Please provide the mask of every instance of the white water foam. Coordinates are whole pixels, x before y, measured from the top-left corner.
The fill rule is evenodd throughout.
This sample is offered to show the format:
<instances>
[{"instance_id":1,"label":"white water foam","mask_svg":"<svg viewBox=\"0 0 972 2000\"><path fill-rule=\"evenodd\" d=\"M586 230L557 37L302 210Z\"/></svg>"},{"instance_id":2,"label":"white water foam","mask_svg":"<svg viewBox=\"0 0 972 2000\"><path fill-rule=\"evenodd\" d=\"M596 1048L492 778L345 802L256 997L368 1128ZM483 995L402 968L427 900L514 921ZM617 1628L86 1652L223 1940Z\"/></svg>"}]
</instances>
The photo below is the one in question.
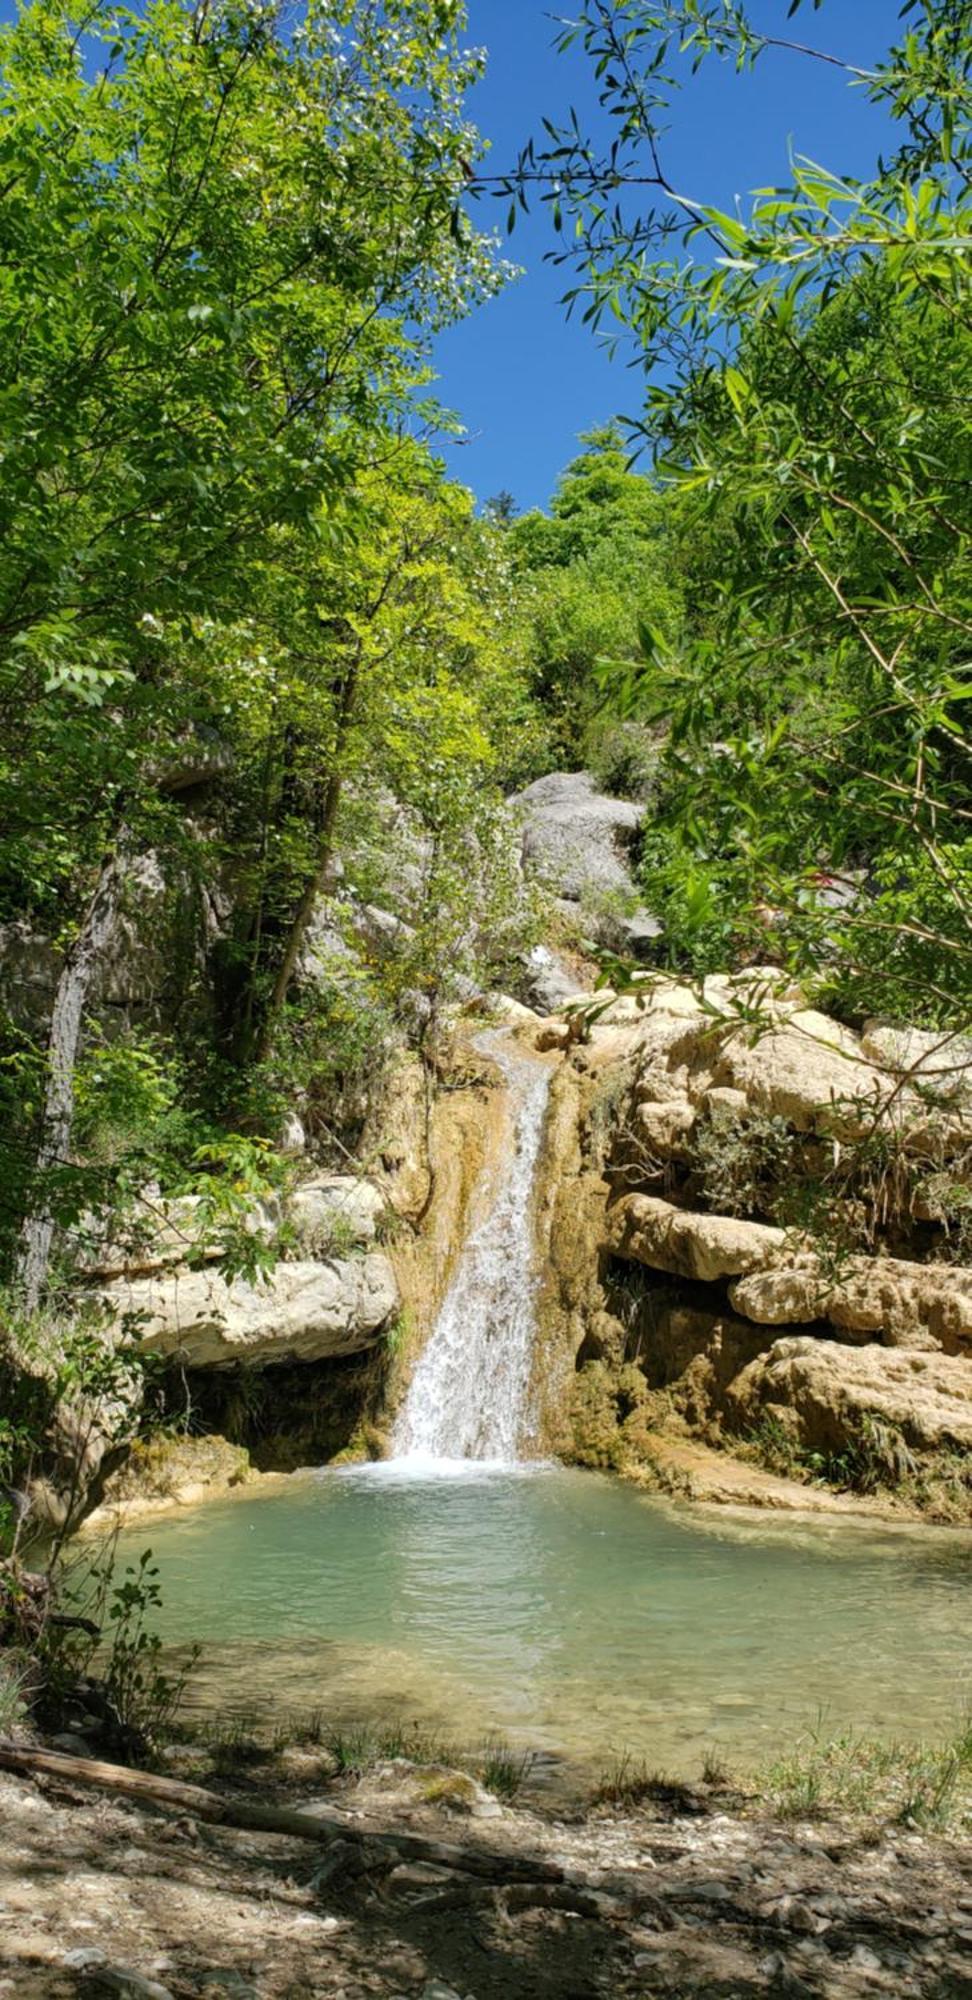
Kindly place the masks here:
<instances>
[{"instance_id":1,"label":"white water foam","mask_svg":"<svg viewBox=\"0 0 972 2000\"><path fill-rule=\"evenodd\" d=\"M393 1437L394 1456L388 1470L410 1465L418 1477L455 1476L472 1463L498 1470L516 1461L526 1426L535 1321L535 1273L531 1204L550 1078L548 1066L515 1053L502 1033L488 1032L478 1037L475 1046L494 1061L504 1076L512 1118L512 1137L490 1193L486 1212L467 1240L431 1336L418 1365Z\"/></svg>"}]
</instances>

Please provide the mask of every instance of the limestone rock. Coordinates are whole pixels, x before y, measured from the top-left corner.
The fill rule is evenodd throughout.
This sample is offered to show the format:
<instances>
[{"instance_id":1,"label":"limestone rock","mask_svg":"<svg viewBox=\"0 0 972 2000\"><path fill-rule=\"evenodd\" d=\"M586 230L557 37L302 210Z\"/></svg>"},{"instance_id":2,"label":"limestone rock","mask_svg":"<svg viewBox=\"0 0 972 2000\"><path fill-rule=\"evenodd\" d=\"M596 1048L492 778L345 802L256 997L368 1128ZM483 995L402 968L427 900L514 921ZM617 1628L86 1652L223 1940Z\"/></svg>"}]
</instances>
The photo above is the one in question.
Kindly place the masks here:
<instances>
[{"instance_id":1,"label":"limestone rock","mask_svg":"<svg viewBox=\"0 0 972 2000\"><path fill-rule=\"evenodd\" d=\"M637 887L625 854L644 817L644 804L610 797L598 791L590 772L549 773L509 801L522 821L522 861L525 874L541 882L558 901L565 914L609 948L641 956L661 930L657 920L639 903Z\"/></svg>"},{"instance_id":2,"label":"limestone rock","mask_svg":"<svg viewBox=\"0 0 972 2000\"><path fill-rule=\"evenodd\" d=\"M612 799L599 793L589 772L554 773L537 780L510 801L523 817L523 859L528 872L538 877L554 892L576 902L592 891L630 890L631 876L618 848L633 837L641 822L644 808L635 802Z\"/></svg>"},{"instance_id":3,"label":"limestone rock","mask_svg":"<svg viewBox=\"0 0 972 2000\"><path fill-rule=\"evenodd\" d=\"M812 1009L795 1009L755 1040L741 1028L724 1035L712 1061L712 1084L744 1091L749 1107L787 1120L797 1132L827 1131L845 1139L859 1136L884 1096L889 1094L887 1079L863 1056L857 1038L847 1029Z\"/></svg>"},{"instance_id":4,"label":"limestone rock","mask_svg":"<svg viewBox=\"0 0 972 2000\"><path fill-rule=\"evenodd\" d=\"M972 1045L913 1029L870 1028L863 1037L806 1005L798 989L783 985L772 968L749 968L745 973L707 978L701 993L654 975L646 978L644 989L617 1002L604 1019L641 1018L639 1083L641 1095L660 1096L659 1082L667 1074L698 1109L740 1115L759 1113L783 1118L796 1132L852 1141L871 1131L880 1120L913 1151L927 1152L930 1140L953 1150L972 1139L972 1063L963 1055ZM740 1019L740 1008L758 1012L759 1023ZM915 1087L902 1083L907 1074L914 1075Z\"/></svg>"},{"instance_id":5,"label":"limestone rock","mask_svg":"<svg viewBox=\"0 0 972 2000\"><path fill-rule=\"evenodd\" d=\"M932 1085L936 1096L946 1105L962 1107L972 1105L972 1039L942 1032L872 1022L867 1024L861 1039L862 1052L871 1060L899 1077L907 1076L924 1086Z\"/></svg>"},{"instance_id":6,"label":"limestone rock","mask_svg":"<svg viewBox=\"0 0 972 2000\"><path fill-rule=\"evenodd\" d=\"M287 1209L287 1217L299 1249L304 1256L326 1256L336 1241L365 1245L374 1241L379 1220L385 1208L383 1197L371 1182L360 1177L326 1174L302 1183L295 1190Z\"/></svg>"},{"instance_id":7,"label":"limestone rock","mask_svg":"<svg viewBox=\"0 0 972 2000\"><path fill-rule=\"evenodd\" d=\"M220 1436L162 1435L136 1440L121 1467L111 1474L105 1484L101 1502L88 1525L112 1522L120 1515L128 1517L196 1504L215 1495L222 1495L249 1482L254 1476L246 1449Z\"/></svg>"},{"instance_id":8,"label":"limestone rock","mask_svg":"<svg viewBox=\"0 0 972 2000\"><path fill-rule=\"evenodd\" d=\"M835 1286L815 1259L808 1256L795 1265L751 1272L729 1287L734 1309L760 1324L783 1325L825 1318L844 1331L865 1335L881 1334L885 1345L914 1348L922 1346L955 1354L972 1353L972 1270L883 1258L856 1258L849 1273Z\"/></svg>"},{"instance_id":9,"label":"limestone rock","mask_svg":"<svg viewBox=\"0 0 972 2000\"><path fill-rule=\"evenodd\" d=\"M787 1424L804 1448L839 1452L865 1416L871 1417L896 1427L912 1450L972 1449L972 1369L959 1358L921 1352L887 1349L873 1345L858 1347L803 1336L783 1338L745 1367L728 1389L727 1400L735 1428L752 1429L768 1412Z\"/></svg>"},{"instance_id":10,"label":"limestone rock","mask_svg":"<svg viewBox=\"0 0 972 2000\"><path fill-rule=\"evenodd\" d=\"M530 1003L543 1015L555 1014L574 1001L585 997L576 977L560 955L545 945L537 943L527 955L525 966L526 977L525 988Z\"/></svg>"},{"instance_id":11,"label":"limestone rock","mask_svg":"<svg viewBox=\"0 0 972 2000\"><path fill-rule=\"evenodd\" d=\"M764 1267L785 1244L785 1232L780 1228L732 1217L684 1211L659 1198L634 1193L621 1199L609 1216L610 1245L618 1254L679 1277L714 1283Z\"/></svg>"},{"instance_id":12,"label":"limestone rock","mask_svg":"<svg viewBox=\"0 0 972 2000\"><path fill-rule=\"evenodd\" d=\"M385 1255L375 1252L341 1261L279 1263L268 1283L252 1284L238 1277L230 1282L214 1271L196 1270L118 1281L104 1293L117 1316L137 1315L141 1344L149 1351L180 1358L188 1368L272 1365L284 1361L312 1361L355 1353L374 1344L399 1300L393 1269Z\"/></svg>"}]
</instances>

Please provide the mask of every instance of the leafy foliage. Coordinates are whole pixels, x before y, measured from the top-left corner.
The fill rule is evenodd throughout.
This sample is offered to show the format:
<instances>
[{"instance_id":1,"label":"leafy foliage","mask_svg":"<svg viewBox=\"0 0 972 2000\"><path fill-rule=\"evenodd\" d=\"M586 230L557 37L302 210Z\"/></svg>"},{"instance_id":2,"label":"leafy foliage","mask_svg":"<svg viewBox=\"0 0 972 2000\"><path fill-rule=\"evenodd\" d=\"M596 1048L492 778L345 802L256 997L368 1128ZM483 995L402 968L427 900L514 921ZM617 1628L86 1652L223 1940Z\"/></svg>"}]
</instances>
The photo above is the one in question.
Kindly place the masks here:
<instances>
[{"instance_id":1,"label":"leafy foliage","mask_svg":"<svg viewBox=\"0 0 972 2000\"><path fill-rule=\"evenodd\" d=\"M968 16L948 0L916 0L897 44L871 73L846 72L899 125L901 146L862 183L794 158L788 185L759 192L733 216L681 194L664 171L664 129L674 91L708 60L750 70L772 46L805 59L841 59L756 29L745 6L588 0L560 42L581 44L593 65L612 136L603 148L572 119L522 157L518 188L545 177L556 220L571 212L576 233L557 260L578 270L567 303L631 342L649 377L644 413L632 423L669 495L686 617L675 642L649 633L639 665L604 668L605 684L624 711L666 720L670 731L663 796L668 846L661 865L671 957L693 966L771 956L813 977L832 1006L949 1023L967 1018L972 1000L968 647L972 629L968 561L970 136Z\"/></svg>"}]
</instances>

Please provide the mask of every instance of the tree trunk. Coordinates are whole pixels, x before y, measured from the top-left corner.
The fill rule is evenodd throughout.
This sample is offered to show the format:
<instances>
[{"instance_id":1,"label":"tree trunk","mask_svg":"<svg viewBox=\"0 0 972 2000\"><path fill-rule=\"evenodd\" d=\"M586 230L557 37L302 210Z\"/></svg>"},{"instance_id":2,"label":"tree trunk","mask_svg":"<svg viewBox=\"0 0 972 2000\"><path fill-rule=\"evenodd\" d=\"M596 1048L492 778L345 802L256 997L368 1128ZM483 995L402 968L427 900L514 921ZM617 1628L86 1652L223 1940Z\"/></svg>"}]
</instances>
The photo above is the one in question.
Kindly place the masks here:
<instances>
[{"instance_id":1,"label":"tree trunk","mask_svg":"<svg viewBox=\"0 0 972 2000\"><path fill-rule=\"evenodd\" d=\"M88 1758L17 1746L0 1740L0 1767L29 1776L43 1775L119 1794L214 1823L286 1835L316 1842L341 1841L387 1848L395 1859L404 1856L496 1881L564 1882L565 1870L558 1864L530 1854L502 1853L476 1846L467 1847L385 1827L376 1827L331 1813L314 1812L221 1796L197 1785Z\"/></svg>"},{"instance_id":2,"label":"tree trunk","mask_svg":"<svg viewBox=\"0 0 972 2000\"><path fill-rule=\"evenodd\" d=\"M333 833L342 787L342 776L336 773L328 783L317 858L313 872L306 882L286 939L283 954L263 1018L255 1050L255 1059L262 1062L269 1052L274 1028L285 1003L318 896L322 890L333 851Z\"/></svg>"},{"instance_id":3,"label":"tree trunk","mask_svg":"<svg viewBox=\"0 0 972 2000\"><path fill-rule=\"evenodd\" d=\"M99 879L58 979L51 1019L48 1047L48 1072L40 1140L34 1168L40 1177L68 1159L74 1115L74 1078L84 1015L94 974L111 938L117 916L121 879L118 845L102 867ZM23 1221L17 1273L29 1309L37 1307L46 1288L55 1223L51 1200L41 1185L39 1207Z\"/></svg>"},{"instance_id":4,"label":"tree trunk","mask_svg":"<svg viewBox=\"0 0 972 2000\"><path fill-rule=\"evenodd\" d=\"M334 831L343 785L342 757L355 703L358 667L356 661L348 670L340 696L334 751L334 769L326 790L314 870L306 882L287 935L283 954L263 1017L254 1052L256 1061L263 1062L269 1052L274 1029L285 1003L318 896L321 892L332 856Z\"/></svg>"}]
</instances>

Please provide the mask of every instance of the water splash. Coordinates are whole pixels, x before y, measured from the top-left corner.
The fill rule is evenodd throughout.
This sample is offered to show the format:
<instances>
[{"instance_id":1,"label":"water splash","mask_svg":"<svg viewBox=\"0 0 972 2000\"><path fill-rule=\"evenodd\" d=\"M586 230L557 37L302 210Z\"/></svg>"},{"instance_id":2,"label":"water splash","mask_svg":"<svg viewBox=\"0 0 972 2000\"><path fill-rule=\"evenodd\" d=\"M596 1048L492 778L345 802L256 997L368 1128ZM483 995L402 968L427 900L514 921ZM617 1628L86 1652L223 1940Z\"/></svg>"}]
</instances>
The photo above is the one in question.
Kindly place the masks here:
<instances>
[{"instance_id":1,"label":"water splash","mask_svg":"<svg viewBox=\"0 0 972 2000\"><path fill-rule=\"evenodd\" d=\"M513 1130L483 1217L468 1238L432 1334L419 1363L393 1437L394 1463L406 1460L431 1468L439 1460L505 1463L516 1459L526 1424L534 1333L536 1280L531 1215L531 1200L550 1079L548 1066L515 1053L502 1033L488 1032L478 1036L475 1047L497 1064L505 1080Z\"/></svg>"}]
</instances>

